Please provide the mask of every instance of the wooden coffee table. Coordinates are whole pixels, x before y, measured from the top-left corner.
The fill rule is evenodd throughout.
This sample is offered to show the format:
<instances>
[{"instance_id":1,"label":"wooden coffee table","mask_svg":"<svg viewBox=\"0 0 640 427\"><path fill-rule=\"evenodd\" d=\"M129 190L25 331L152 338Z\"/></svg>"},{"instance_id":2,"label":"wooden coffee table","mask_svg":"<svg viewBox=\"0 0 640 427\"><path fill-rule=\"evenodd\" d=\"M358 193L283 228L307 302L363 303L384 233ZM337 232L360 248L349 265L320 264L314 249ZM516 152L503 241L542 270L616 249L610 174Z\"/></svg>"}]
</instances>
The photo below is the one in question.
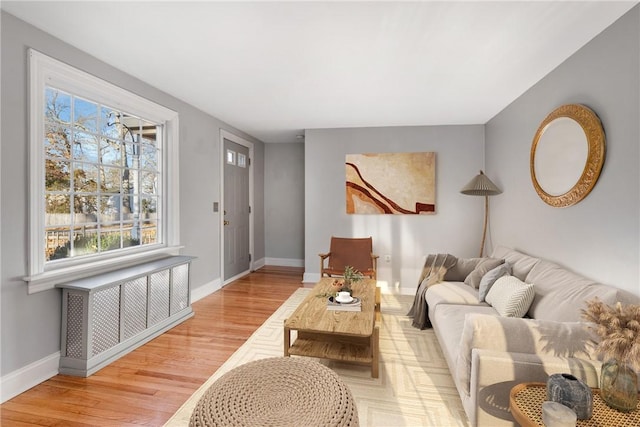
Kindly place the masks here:
<instances>
[{"instance_id":1,"label":"wooden coffee table","mask_svg":"<svg viewBox=\"0 0 640 427\"><path fill-rule=\"evenodd\" d=\"M367 365L371 365L371 376L376 379L379 374L379 326L376 321L380 315L380 295L374 279L364 279L352 285L352 295L362 300L362 311L358 312L327 310L327 298L318 296L335 292L333 285L334 278L322 278L294 312L284 323L284 356L294 355L314 357ZM291 331L297 331L297 338L291 343Z\"/></svg>"}]
</instances>

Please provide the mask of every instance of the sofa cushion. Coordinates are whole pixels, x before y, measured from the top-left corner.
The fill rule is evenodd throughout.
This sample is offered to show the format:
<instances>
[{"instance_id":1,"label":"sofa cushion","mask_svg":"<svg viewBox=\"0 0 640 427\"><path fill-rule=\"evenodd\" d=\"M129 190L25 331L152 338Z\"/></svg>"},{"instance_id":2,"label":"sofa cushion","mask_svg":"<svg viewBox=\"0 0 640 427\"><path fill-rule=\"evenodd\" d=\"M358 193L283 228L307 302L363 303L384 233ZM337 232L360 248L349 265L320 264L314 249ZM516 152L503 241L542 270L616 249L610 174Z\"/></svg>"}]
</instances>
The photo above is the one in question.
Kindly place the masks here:
<instances>
[{"instance_id":1,"label":"sofa cushion","mask_svg":"<svg viewBox=\"0 0 640 427\"><path fill-rule=\"evenodd\" d=\"M512 270L511 266L507 261L486 273L482 278L479 285L478 292L478 300L481 302L485 301L488 292L498 278L512 274Z\"/></svg>"},{"instance_id":2,"label":"sofa cushion","mask_svg":"<svg viewBox=\"0 0 640 427\"><path fill-rule=\"evenodd\" d=\"M622 303L623 304L633 304L640 305L640 296L627 291L622 289L616 289L616 301L618 301Z\"/></svg>"},{"instance_id":3,"label":"sofa cushion","mask_svg":"<svg viewBox=\"0 0 640 427\"><path fill-rule=\"evenodd\" d=\"M531 270L540 260L540 259L522 253L516 250L502 246L497 246L491 255L492 258L498 258L503 259L511 264L512 268L512 275L518 277L520 280L525 281L528 274Z\"/></svg>"},{"instance_id":4,"label":"sofa cushion","mask_svg":"<svg viewBox=\"0 0 640 427\"><path fill-rule=\"evenodd\" d=\"M467 276L473 271L476 266L483 258L458 258L456 262L452 267L448 269L444 276L443 280L451 282L460 282L464 281Z\"/></svg>"},{"instance_id":5,"label":"sofa cushion","mask_svg":"<svg viewBox=\"0 0 640 427\"><path fill-rule=\"evenodd\" d=\"M528 315L533 318L560 321L574 322L582 319L582 309L586 308L585 301L597 297L608 305L616 303L617 289L601 284L572 272L554 263L544 260L535 266L528 275L526 280L535 284L535 294L534 299L528 311Z\"/></svg>"},{"instance_id":6,"label":"sofa cushion","mask_svg":"<svg viewBox=\"0 0 640 427\"><path fill-rule=\"evenodd\" d=\"M478 302L478 291L468 286L462 282L442 282L428 288L424 295L428 305L428 315L434 325L433 320L436 307L441 304L455 304L475 306L477 305L488 306L487 302Z\"/></svg>"},{"instance_id":7,"label":"sofa cushion","mask_svg":"<svg viewBox=\"0 0 640 427\"><path fill-rule=\"evenodd\" d=\"M456 304L479 305L488 305L485 303L481 303L478 299L478 290L472 288L466 285L462 282L445 282L447 281L430 286L425 293L425 298L430 307L434 307L440 304Z\"/></svg>"},{"instance_id":8,"label":"sofa cushion","mask_svg":"<svg viewBox=\"0 0 640 427\"><path fill-rule=\"evenodd\" d=\"M535 293L533 284L526 284L514 276L503 276L496 281L489 291L486 297L486 301L502 316L507 317L523 317L527 312L533 300Z\"/></svg>"},{"instance_id":9,"label":"sofa cushion","mask_svg":"<svg viewBox=\"0 0 640 427\"><path fill-rule=\"evenodd\" d=\"M474 288L474 289L478 289L481 280L484 275L489 271L505 262L504 259L492 258L483 258L476 266L472 272L464 279L464 283Z\"/></svg>"}]
</instances>

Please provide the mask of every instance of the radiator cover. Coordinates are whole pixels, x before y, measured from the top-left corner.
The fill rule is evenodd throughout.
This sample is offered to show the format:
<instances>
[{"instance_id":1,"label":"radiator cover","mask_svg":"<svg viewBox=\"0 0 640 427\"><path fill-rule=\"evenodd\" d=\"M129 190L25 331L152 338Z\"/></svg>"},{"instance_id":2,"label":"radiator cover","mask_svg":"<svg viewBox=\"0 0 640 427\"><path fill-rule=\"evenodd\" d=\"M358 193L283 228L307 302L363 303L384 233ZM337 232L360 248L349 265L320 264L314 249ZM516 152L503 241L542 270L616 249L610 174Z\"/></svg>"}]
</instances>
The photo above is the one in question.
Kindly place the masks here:
<instances>
[{"instance_id":1,"label":"radiator cover","mask_svg":"<svg viewBox=\"0 0 640 427\"><path fill-rule=\"evenodd\" d=\"M173 256L123 269L57 285L62 291L62 317L60 373L86 377L185 320L193 316L191 305L189 272L192 256Z\"/></svg>"}]
</instances>

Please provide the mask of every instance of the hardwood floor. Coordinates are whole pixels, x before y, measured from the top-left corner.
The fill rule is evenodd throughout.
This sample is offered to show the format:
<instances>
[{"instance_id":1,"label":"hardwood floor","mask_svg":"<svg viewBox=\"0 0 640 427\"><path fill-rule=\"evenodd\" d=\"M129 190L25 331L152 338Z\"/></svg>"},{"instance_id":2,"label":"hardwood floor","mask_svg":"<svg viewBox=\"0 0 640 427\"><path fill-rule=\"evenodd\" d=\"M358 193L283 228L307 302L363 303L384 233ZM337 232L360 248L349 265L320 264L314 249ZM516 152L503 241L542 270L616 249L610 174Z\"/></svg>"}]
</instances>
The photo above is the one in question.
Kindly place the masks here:
<instances>
[{"instance_id":1,"label":"hardwood floor","mask_svg":"<svg viewBox=\"0 0 640 427\"><path fill-rule=\"evenodd\" d=\"M302 286L302 268L264 267L226 286L221 290L193 304L195 316L104 368L88 378L58 375L0 405L0 423L3 427L40 425L45 426L162 426L200 385L204 383L226 360L296 289Z\"/></svg>"}]
</instances>

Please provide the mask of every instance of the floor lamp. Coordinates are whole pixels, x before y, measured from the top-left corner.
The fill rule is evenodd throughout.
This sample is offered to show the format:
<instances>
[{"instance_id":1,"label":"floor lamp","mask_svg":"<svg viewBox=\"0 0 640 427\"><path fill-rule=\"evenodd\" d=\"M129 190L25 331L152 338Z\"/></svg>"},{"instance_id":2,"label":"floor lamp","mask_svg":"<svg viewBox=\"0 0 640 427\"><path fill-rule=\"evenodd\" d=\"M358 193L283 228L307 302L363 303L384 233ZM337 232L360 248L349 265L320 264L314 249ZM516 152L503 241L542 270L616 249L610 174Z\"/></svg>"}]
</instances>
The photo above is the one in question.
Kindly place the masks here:
<instances>
[{"instance_id":1,"label":"floor lamp","mask_svg":"<svg viewBox=\"0 0 640 427\"><path fill-rule=\"evenodd\" d=\"M502 192L481 170L475 177L460 190L461 193L466 195L481 196L485 196L485 208L484 223L480 253L480 257L482 257L484 248L488 221L489 207L488 196L498 195Z\"/></svg>"}]
</instances>

